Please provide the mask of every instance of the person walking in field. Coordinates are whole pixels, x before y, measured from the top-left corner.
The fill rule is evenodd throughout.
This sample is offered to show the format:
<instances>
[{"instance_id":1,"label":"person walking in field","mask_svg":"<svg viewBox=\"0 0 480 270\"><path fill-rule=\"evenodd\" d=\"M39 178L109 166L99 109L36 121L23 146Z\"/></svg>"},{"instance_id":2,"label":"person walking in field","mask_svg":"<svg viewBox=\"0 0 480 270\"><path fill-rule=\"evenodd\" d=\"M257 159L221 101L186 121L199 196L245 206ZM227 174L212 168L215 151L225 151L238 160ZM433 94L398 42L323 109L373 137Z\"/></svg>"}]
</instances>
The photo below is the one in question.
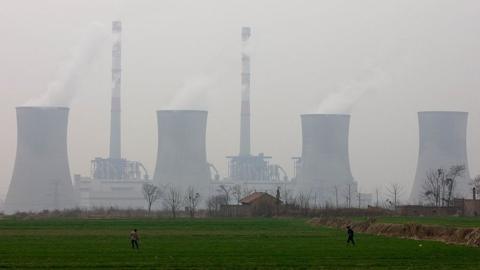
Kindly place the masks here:
<instances>
[{"instance_id":1,"label":"person walking in field","mask_svg":"<svg viewBox=\"0 0 480 270\"><path fill-rule=\"evenodd\" d=\"M131 245L132 249L139 249L139 244L138 246L139 239L139 235L136 228L135 230L134 228L134 230L130 232L130 237Z\"/></svg>"},{"instance_id":2,"label":"person walking in field","mask_svg":"<svg viewBox=\"0 0 480 270\"><path fill-rule=\"evenodd\" d=\"M351 243L354 247L355 245L354 236L354 232L352 228L350 227L352 226L348 226L346 227L347 229L347 236L348 234L347 245L349 245Z\"/></svg>"}]
</instances>

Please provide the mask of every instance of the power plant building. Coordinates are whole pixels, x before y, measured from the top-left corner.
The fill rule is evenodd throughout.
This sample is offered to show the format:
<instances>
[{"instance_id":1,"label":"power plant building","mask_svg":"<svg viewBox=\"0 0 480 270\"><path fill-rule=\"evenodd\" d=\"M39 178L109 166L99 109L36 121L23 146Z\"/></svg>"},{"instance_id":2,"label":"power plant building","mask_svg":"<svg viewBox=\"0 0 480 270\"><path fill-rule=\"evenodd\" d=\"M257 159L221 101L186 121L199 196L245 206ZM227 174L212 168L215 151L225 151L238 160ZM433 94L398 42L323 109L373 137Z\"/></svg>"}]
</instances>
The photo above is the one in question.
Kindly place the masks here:
<instances>
[{"instance_id":1,"label":"power plant building","mask_svg":"<svg viewBox=\"0 0 480 270\"><path fill-rule=\"evenodd\" d=\"M145 200L143 196L143 184L150 183L148 172L141 162L128 160L122 157L121 144L121 89L122 73L121 62L122 45L121 41L122 25L120 21L112 21L112 83L110 137L109 158L96 157L91 162L91 175L87 177L79 175L75 175L74 179L76 194L79 201L79 206L83 208L145 208Z\"/></svg>"},{"instance_id":2,"label":"power plant building","mask_svg":"<svg viewBox=\"0 0 480 270\"><path fill-rule=\"evenodd\" d=\"M163 188L174 187L182 192L191 186L205 199L222 185L230 186L239 185L253 191L275 192L278 188L308 195L324 204L351 207L368 205L372 200L371 194L360 194L350 168L349 153L350 114L301 114L302 144L301 157L294 157L294 178L290 179L282 167L271 162L272 157L262 153L252 154L251 102L250 40L252 33L251 27L241 27L241 39L242 43L240 77L241 94L239 148L237 153L228 157L228 176L221 180L215 167L207 160L206 139L208 111L199 110L160 110L156 112L158 131L158 141L155 170L152 178L141 162L129 160L122 156L121 108L122 54L122 23L115 20L112 24L112 75L109 147L107 157L94 157L90 162L90 176L75 175L72 183L69 165L67 138L69 108L52 106L24 106L16 108L17 124L17 144L16 157L11 182L3 207L6 213L70 209L78 206L85 209L100 208L145 208L146 204L142 189L147 182ZM415 179L409 198L410 203L423 203L425 190L424 185L428 174L439 170L448 171L452 166L465 165L465 172L456 179L453 198L467 198L472 194L466 143L468 113L452 111L427 111L418 113L419 131L419 152Z\"/></svg>"},{"instance_id":3,"label":"power plant building","mask_svg":"<svg viewBox=\"0 0 480 270\"><path fill-rule=\"evenodd\" d=\"M453 166L460 165L466 166L463 176L457 178L454 190L454 196L467 198L471 196L470 176L468 166L466 137L468 114L467 112L444 111L426 111L418 113L419 129L419 151L417 167L414 184L409 199L410 203L417 203L422 202L422 195L425 191L423 187L428 173L440 169L447 171Z\"/></svg>"},{"instance_id":4,"label":"power plant building","mask_svg":"<svg viewBox=\"0 0 480 270\"><path fill-rule=\"evenodd\" d=\"M242 51L241 54L241 96L240 119L240 145L239 154L235 156L227 156L228 162L228 178L220 184L224 184L229 181L232 184L250 184L254 186L259 186L262 190L266 187L272 187L289 180L285 170L280 166L276 164L271 164L272 157L261 153L257 155L252 155L251 150L251 114L250 97L251 81L249 44L252 31L250 27L242 27L241 32Z\"/></svg>"}]
</instances>

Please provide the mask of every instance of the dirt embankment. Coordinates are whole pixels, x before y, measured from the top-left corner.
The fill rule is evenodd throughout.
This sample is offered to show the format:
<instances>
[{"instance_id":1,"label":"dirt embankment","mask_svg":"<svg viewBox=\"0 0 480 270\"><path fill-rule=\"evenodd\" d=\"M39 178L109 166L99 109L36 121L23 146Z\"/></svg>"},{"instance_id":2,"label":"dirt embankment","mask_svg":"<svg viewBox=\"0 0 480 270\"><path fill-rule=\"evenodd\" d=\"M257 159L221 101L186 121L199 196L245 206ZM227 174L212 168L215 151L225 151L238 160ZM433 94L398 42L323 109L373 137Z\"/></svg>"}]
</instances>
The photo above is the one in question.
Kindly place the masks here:
<instances>
[{"instance_id":1,"label":"dirt embankment","mask_svg":"<svg viewBox=\"0 0 480 270\"><path fill-rule=\"evenodd\" d=\"M480 246L480 228L460 228L435 225L426 225L414 223L399 224L381 223L377 223L375 219L370 219L366 221L353 221L343 218L314 218L308 221L308 222L313 225L325 226L334 228L343 229L350 224L355 231L364 233L384 236L404 238L420 240L433 240L453 244L457 244L478 247Z\"/></svg>"}]
</instances>

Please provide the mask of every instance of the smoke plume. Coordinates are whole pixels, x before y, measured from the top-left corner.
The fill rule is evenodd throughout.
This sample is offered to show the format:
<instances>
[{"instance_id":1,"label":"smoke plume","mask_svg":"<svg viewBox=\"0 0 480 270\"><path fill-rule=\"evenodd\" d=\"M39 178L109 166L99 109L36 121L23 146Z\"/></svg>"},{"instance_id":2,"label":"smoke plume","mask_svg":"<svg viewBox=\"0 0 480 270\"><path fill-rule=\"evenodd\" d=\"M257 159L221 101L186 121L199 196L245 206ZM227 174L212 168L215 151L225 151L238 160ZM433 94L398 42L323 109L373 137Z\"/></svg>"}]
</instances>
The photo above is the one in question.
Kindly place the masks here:
<instances>
[{"instance_id":1,"label":"smoke plume","mask_svg":"<svg viewBox=\"0 0 480 270\"><path fill-rule=\"evenodd\" d=\"M207 110L208 107L209 95L213 81L211 77L203 76L199 76L192 79L186 81L182 87L173 98L169 105L168 105L166 109L175 110Z\"/></svg>"},{"instance_id":2,"label":"smoke plume","mask_svg":"<svg viewBox=\"0 0 480 270\"><path fill-rule=\"evenodd\" d=\"M40 97L28 101L25 105L30 106L69 106L77 91L82 80L88 72L100 50L102 43L106 41L108 36L108 33L104 25L97 23L92 23L87 30L76 47L74 47L71 54L58 71L54 81L48 84L47 91Z\"/></svg>"},{"instance_id":3,"label":"smoke plume","mask_svg":"<svg viewBox=\"0 0 480 270\"><path fill-rule=\"evenodd\" d=\"M377 68L372 68L365 72L355 80L343 84L339 86L338 90L328 95L318 106L317 113L329 114L342 113L350 113L354 105L367 93L383 88L387 85L388 78L384 72Z\"/></svg>"}]
</instances>

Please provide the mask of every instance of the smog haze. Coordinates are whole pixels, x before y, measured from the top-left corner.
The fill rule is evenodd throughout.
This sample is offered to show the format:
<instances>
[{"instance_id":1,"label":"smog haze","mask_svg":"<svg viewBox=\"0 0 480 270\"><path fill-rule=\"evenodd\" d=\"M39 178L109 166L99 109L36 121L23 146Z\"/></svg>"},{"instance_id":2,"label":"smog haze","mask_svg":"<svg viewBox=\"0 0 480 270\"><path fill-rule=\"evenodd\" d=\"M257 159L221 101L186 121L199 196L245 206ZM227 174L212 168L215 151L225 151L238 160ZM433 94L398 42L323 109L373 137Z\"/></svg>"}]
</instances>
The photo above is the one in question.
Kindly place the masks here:
<instances>
[{"instance_id":1,"label":"smog haze","mask_svg":"<svg viewBox=\"0 0 480 270\"><path fill-rule=\"evenodd\" d=\"M113 20L122 20L122 157L143 162L150 174L154 172L157 147L156 110L177 108L208 110L207 147L208 160L218 168L222 177L227 175L227 156L239 152L241 46L240 33L242 26L251 26L252 34L248 50L251 60L251 103L252 153L264 153L293 175L293 157L301 154L301 128L300 115L306 113L350 113L350 161L352 174L361 192L369 192L388 183L401 183L409 191L414 179L418 155L418 111L435 110L468 111L467 147L470 175L478 175L480 171L480 109L477 103L480 98L480 53L480 2L463 0L457 1L436 0L292 1L222 1L218 0L190 1L59 1L1 0L0 31L2 38L0 49L0 119L2 126L2 139L0 143L0 199L6 196L14 165L16 146L16 122L15 107L25 105L60 105L70 107L68 145L71 174L90 175L90 160L108 155L110 124L111 72L111 44L110 27Z\"/></svg>"}]
</instances>

